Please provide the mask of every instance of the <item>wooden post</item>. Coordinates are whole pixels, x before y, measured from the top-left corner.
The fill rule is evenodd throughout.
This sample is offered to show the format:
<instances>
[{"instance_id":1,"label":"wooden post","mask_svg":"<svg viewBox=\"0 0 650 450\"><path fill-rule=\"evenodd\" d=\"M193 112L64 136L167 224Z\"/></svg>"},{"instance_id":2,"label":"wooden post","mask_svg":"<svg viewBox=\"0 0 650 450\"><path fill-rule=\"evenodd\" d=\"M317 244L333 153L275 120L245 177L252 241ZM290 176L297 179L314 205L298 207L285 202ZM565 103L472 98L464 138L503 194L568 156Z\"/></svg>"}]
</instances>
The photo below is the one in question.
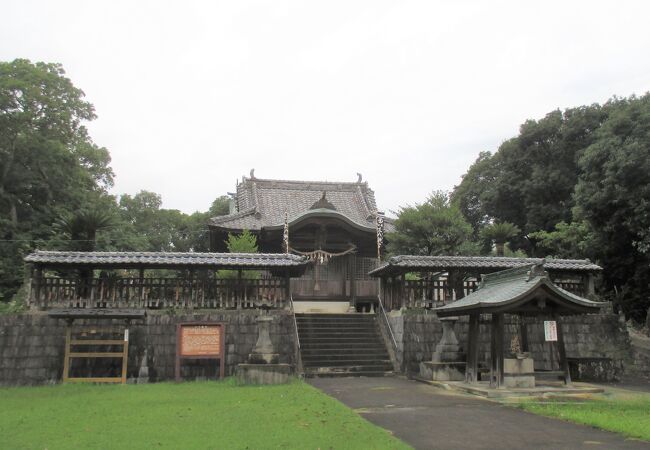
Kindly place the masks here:
<instances>
[{"instance_id":1,"label":"wooden post","mask_svg":"<svg viewBox=\"0 0 650 450\"><path fill-rule=\"evenodd\" d=\"M24 276L24 285L26 286L27 292L26 296L27 300L29 306L32 307L34 302L32 296L33 293L32 288L32 281L34 272L33 265L28 263L25 267Z\"/></svg>"},{"instance_id":2,"label":"wooden post","mask_svg":"<svg viewBox=\"0 0 650 450\"><path fill-rule=\"evenodd\" d=\"M496 349L497 334L496 327L496 315L491 313L490 330L490 387L496 387L496 372L497 368L496 357L497 350Z\"/></svg>"},{"instance_id":3,"label":"wooden post","mask_svg":"<svg viewBox=\"0 0 650 450\"><path fill-rule=\"evenodd\" d=\"M502 313L492 314L491 327L491 374L490 387L495 388L501 387L503 383L503 359L504 355L503 336L503 326L504 322Z\"/></svg>"},{"instance_id":4,"label":"wooden post","mask_svg":"<svg viewBox=\"0 0 650 450\"><path fill-rule=\"evenodd\" d=\"M524 316L519 316L519 325L520 331L519 329L521 340L521 351L524 352L529 352L528 333L526 322Z\"/></svg>"},{"instance_id":5,"label":"wooden post","mask_svg":"<svg viewBox=\"0 0 650 450\"><path fill-rule=\"evenodd\" d=\"M193 299L193 295L194 269L190 268L192 269L188 269L188 279L189 283L188 294L189 307L193 310L194 304Z\"/></svg>"},{"instance_id":6,"label":"wooden post","mask_svg":"<svg viewBox=\"0 0 650 450\"><path fill-rule=\"evenodd\" d=\"M144 282L144 269L140 267L139 272L139 290L138 294L140 303L141 306L144 301L144 290L143 286Z\"/></svg>"},{"instance_id":7,"label":"wooden post","mask_svg":"<svg viewBox=\"0 0 650 450\"><path fill-rule=\"evenodd\" d=\"M64 363L62 381L67 382L69 377L70 361L71 332L72 320L67 320L66 331L65 350L64 359Z\"/></svg>"},{"instance_id":8,"label":"wooden post","mask_svg":"<svg viewBox=\"0 0 650 450\"><path fill-rule=\"evenodd\" d=\"M463 273L459 270L455 271L453 279L452 278L453 284L453 290L455 294L456 300L460 300L465 296L464 291L464 282Z\"/></svg>"},{"instance_id":9,"label":"wooden post","mask_svg":"<svg viewBox=\"0 0 650 450\"><path fill-rule=\"evenodd\" d=\"M353 253L349 257L350 282L350 305L356 309L356 257Z\"/></svg>"},{"instance_id":10,"label":"wooden post","mask_svg":"<svg viewBox=\"0 0 650 450\"><path fill-rule=\"evenodd\" d=\"M497 339L497 364L498 386L499 387L503 386L504 382L504 314L497 314L497 328L498 332Z\"/></svg>"},{"instance_id":11,"label":"wooden post","mask_svg":"<svg viewBox=\"0 0 650 450\"><path fill-rule=\"evenodd\" d=\"M571 380L567 357L566 356L566 352L565 345L561 323L559 321L557 316L553 316L553 320L555 320L557 325L557 344L559 356L559 362L561 370L564 372L564 381L566 385L571 385Z\"/></svg>"},{"instance_id":12,"label":"wooden post","mask_svg":"<svg viewBox=\"0 0 650 450\"><path fill-rule=\"evenodd\" d=\"M588 296L591 296L595 295L595 284L594 275L595 274L591 273L587 275L587 285L586 292Z\"/></svg>"},{"instance_id":13,"label":"wooden post","mask_svg":"<svg viewBox=\"0 0 650 450\"><path fill-rule=\"evenodd\" d=\"M290 305L291 293L291 283L290 274L289 270L286 270L284 280L285 278L285 294L284 305Z\"/></svg>"},{"instance_id":14,"label":"wooden post","mask_svg":"<svg viewBox=\"0 0 650 450\"><path fill-rule=\"evenodd\" d=\"M35 275L34 282L34 295L36 303L39 307L43 307L45 309L47 306L47 301L46 298L41 306L41 291L42 277L43 273L42 272L42 268L40 265L36 265Z\"/></svg>"},{"instance_id":15,"label":"wooden post","mask_svg":"<svg viewBox=\"0 0 650 450\"><path fill-rule=\"evenodd\" d=\"M476 313L474 314L470 314L469 318L468 343L466 351L467 355L466 375L465 379L466 383L476 383L478 380L478 353L479 321L480 315Z\"/></svg>"},{"instance_id":16,"label":"wooden post","mask_svg":"<svg viewBox=\"0 0 650 450\"><path fill-rule=\"evenodd\" d=\"M127 379L128 352L129 342L129 327L130 321L126 319L126 324L124 332L123 357L122 355L121 383L126 385Z\"/></svg>"},{"instance_id":17,"label":"wooden post","mask_svg":"<svg viewBox=\"0 0 650 450\"><path fill-rule=\"evenodd\" d=\"M237 282L238 280L237 285L235 289L235 293L237 297L237 310L242 309L242 299L243 295L242 290L242 269L238 269Z\"/></svg>"}]
</instances>

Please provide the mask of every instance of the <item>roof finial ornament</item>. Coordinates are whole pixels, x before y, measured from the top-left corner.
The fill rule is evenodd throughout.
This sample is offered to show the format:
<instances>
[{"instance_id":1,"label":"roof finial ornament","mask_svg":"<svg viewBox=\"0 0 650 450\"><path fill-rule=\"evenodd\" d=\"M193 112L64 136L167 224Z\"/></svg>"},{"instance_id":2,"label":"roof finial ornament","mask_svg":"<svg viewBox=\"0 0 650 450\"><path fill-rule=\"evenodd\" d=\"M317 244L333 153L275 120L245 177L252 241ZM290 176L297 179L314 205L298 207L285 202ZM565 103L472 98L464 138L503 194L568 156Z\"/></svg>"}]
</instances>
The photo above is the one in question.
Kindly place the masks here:
<instances>
[{"instance_id":1,"label":"roof finial ornament","mask_svg":"<svg viewBox=\"0 0 650 450\"><path fill-rule=\"evenodd\" d=\"M361 183L362 181L362 174L357 172L357 174L358 178L357 183Z\"/></svg>"},{"instance_id":2,"label":"roof finial ornament","mask_svg":"<svg viewBox=\"0 0 650 450\"><path fill-rule=\"evenodd\" d=\"M327 200L326 196L327 192L323 190L322 197L312 205L310 209L327 209L336 210L336 208L332 203Z\"/></svg>"},{"instance_id":3,"label":"roof finial ornament","mask_svg":"<svg viewBox=\"0 0 650 450\"><path fill-rule=\"evenodd\" d=\"M255 179L255 177L254 173L255 169L253 167L250 171L250 177L251 179Z\"/></svg>"}]
</instances>

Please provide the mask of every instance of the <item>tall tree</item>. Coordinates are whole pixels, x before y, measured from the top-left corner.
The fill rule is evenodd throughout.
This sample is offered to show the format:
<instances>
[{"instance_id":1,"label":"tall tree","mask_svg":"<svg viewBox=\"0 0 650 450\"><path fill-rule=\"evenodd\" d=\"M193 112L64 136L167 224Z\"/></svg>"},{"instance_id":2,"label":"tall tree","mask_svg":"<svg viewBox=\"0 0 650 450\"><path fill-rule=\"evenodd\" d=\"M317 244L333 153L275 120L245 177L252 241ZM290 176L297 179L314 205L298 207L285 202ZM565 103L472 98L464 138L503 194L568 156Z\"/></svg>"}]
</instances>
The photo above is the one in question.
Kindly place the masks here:
<instances>
[{"instance_id":1,"label":"tall tree","mask_svg":"<svg viewBox=\"0 0 650 450\"><path fill-rule=\"evenodd\" d=\"M597 132L597 141L586 149L579 159L580 176L575 191L576 208L575 213L577 219L587 221L593 231L597 256L605 266L604 279L607 287L620 293L620 302L625 312L641 320L650 305L648 290L650 283L650 256L649 249L650 211L650 93L640 98L633 97L611 102L615 107L607 120Z\"/></svg>"},{"instance_id":2,"label":"tall tree","mask_svg":"<svg viewBox=\"0 0 650 450\"><path fill-rule=\"evenodd\" d=\"M539 121L528 120L520 128L519 135L504 142L495 154L482 153L463 178L459 186L454 189L453 198L473 225L476 233L492 219L513 223L523 231L512 240L513 247L532 251L529 241L523 237L529 233L541 230L551 231L559 221L571 222L574 203L573 191L578 179L577 161L584 150L596 140L595 132L607 117L611 107L609 103L603 106L593 105L552 112Z\"/></svg>"},{"instance_id":3,"label":"tall tree","mask_svg":"<svg viewBox=\"0 0 650 450\"><path fill-rule=\"evenodd\" d=\"M52 224L56 219L79 209L106 192L113 182L113 173L109 166L110 158L107 150L92 143L83 123L95 119L94 107L84 99L84 93L73 85L60 65L18 59L11 62L0 62L0 298L9 299L22 282L22 255L39 243L45 242L53 236Z\"/></svg>"},{"instance_id":4,"label":"tall tree","mask_svg":"<svg viewBox=\"0 0 650 450\"><path fill-rule=\"evenodd\" d=\"M412 206L401 207L398 212L398 217L395 222L395 232L387 234L388 246L388 251L393 254L434 255L447 255L470 254L478 252L478 248L472 238L472 228L464 218L457 206L451 204L448 194L443 191L436 191L430 195L426 202Z\"/></svg>"}]
</instances>

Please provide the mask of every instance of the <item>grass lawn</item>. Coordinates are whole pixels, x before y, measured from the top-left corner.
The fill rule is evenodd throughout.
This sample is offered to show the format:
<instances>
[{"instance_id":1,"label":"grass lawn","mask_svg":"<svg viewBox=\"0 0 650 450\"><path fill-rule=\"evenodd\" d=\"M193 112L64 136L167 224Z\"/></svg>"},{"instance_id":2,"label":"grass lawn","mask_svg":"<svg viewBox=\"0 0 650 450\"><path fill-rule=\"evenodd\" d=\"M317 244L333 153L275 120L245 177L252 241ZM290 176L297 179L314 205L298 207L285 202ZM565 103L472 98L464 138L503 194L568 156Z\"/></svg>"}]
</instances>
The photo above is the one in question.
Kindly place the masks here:
<instances>
[{"instance_id":1,"label":"grass lawn","mask_svg":"<svg viewBox=\"0 0 650 450\"><path fill-rule=\"evenodd\" d=\"M540 401L521 401L517 406L534 413L588 425L603 429L620 433L626 436L650 441L650 396L644 394L633 396L626 398L600 399L581 401L552 400Z\"/></svg>"},{"instance_id":2,"label":"grass lawn","mask_svg":"<svg viewBox=\"0 0 650 450\"><path fill-rule=\"evenodd\" d=\"M99 449L154 448L182 449L187 448L251 449L282 448L311 449L403 449L410 448L384 430L369 423L342 404L303 382L274 386L236 386L230 379L223 382L165 383L142 385L65 385L0 389L0 447L10 449Z\"/></svg>"}]
</instances>

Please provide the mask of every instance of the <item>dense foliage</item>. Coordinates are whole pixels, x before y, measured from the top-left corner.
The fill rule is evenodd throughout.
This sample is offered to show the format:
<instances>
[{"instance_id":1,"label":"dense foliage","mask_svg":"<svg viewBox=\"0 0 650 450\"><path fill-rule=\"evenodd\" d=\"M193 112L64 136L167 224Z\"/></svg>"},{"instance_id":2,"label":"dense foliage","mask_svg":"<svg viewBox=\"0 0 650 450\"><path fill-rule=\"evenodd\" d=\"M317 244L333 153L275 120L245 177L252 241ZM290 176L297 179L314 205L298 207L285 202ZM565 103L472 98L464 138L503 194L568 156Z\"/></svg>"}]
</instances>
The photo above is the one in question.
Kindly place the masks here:
<instances>
[{"instance_id":1,"label":"dense foliage","mask_svg":"<svg viewBox=\"0 0 650 450\"><path fill-rule=\"evenodd\" d=\"M461 213L460 209L450 203L447 193L440 191L435 191L424 203L401 207L398 212L398 217L395 223L395 232L387 235L389 253L394 254L429 255L452 255L477 253L478 249L472 239L472 229Z\"/></svg>"},{"instance_id":2,"label":"dense foliage","mask_svg":"<svg viewBox=\"0 0 650 450\"><path fill-rule=\"evenodd\" d=\"M208 211L187 215L179 211L163 209L160 195L144 191L133 196L125 195L119 199L108 194L114 175L110 165L110 156L107 149L97 146L88 135L84 123L95 119L94 107L84 99L84 93L73 85L60 65L18 59L11 62L0 62L0 300L9 300L18 290L23 280L23 256L33 249L106 250L149 250L208 251L207 218L228 213L228 198L218 197Z\"/></svg>"},{"instance_id":3,"label":"dense foliage","mask_svg":"<svg viewBox=\"0 0 650 450\"><path fill-rule=\"evenodd\" d=\"M625 312L641 319L650 304L648 290L650 279L650 93L641 97L615 98L602 105L593 105L552 112L539 121L529 120L521 126L519 135L503 143L495 153L482 152L452 193L452 199L473 227L475 236L480 236L482 230L492 222L510 222L521 230L511 241L512 247L525 250L530 256L551 256L571 258L593 258L602 264L605 294L612 296Z\"/></svg>"}]
</instances>

